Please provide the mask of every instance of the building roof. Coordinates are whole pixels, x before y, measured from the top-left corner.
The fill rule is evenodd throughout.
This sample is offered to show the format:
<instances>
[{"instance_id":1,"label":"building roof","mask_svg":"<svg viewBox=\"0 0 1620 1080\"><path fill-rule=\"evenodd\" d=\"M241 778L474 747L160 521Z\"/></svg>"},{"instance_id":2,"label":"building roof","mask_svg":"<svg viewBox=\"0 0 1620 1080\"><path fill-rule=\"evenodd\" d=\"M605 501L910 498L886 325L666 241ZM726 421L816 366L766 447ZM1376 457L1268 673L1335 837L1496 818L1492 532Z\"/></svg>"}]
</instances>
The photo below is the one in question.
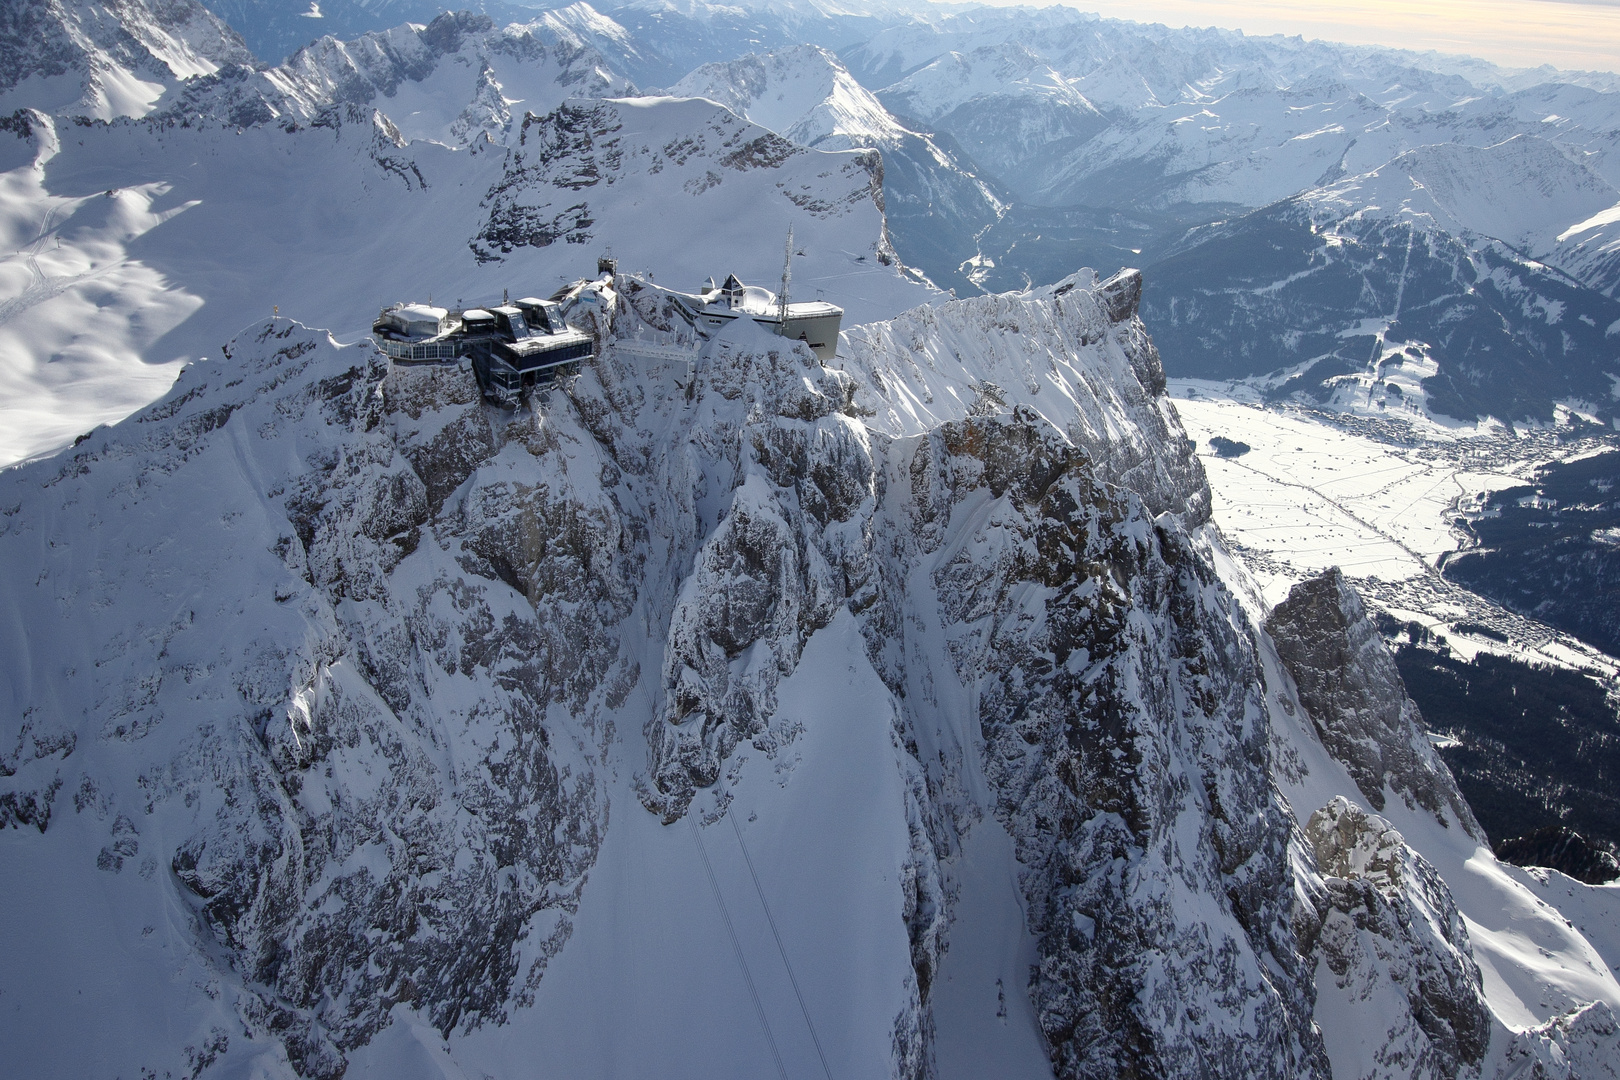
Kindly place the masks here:
<instances>
[{"instance_id":1,"label":"building roof","mask_svg":"<svg viewBox=\"0 0 1620 1080\"><path fill-rule=\"evenodd\" d=\"M413 303L404 303L391 308L388 314L412 322L441 321L449 314L446 309L425 304Z\"/></svg>"},{"instance_id":2,"label":"building roof","mask_svg":"<svg viewBox=\"0 0 1620 1080\"><path fill-rule=\"evenodd\" d=\"M841 316L844 312L842 308L824 301L789 302L787 313L789 319L810 318L837 315Z\"/></svg>"}]
</instances>

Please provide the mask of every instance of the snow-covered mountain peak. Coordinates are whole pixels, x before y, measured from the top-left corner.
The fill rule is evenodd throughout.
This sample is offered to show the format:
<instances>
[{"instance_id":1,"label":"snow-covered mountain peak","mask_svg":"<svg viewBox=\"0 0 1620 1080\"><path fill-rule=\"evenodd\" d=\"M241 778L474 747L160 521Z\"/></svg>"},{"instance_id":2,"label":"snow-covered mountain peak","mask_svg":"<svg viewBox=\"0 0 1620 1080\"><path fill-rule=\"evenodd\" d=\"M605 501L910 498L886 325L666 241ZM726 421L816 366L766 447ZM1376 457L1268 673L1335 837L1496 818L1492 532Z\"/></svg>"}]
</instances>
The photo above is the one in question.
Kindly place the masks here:
<instances>
[{"instance_id":1,"label":"snow-covered mountain peak","mask_svg":"<svg viewBox=\"0 0 1620 1080\"><path fill-rule=\"evenodd\" d=\"M947 149L931 136L906 129L870 92L860 85L832 52L812 44L701 66L678 82L669 93L710 99L800 145L826 149L873 148L881 153L882 189L886 218L891 226L918 240L911 257L931 273L954 268L975 234L997 219L1004 207L998 192L957 160L961 152Z\"/></svg>"},{"instance_id":2,"label":"snow-covered mountain peak","mask_svg":"<svg viewBox=\"0 0 1620 1080\"><path fill-rule=\"evenodd\" d=\"M594 51L606 57L633 60L639 58L641 46L624 27L583 0L577 0L568 6L544 11L533 21L534 25L543 26L557 43L569 45L577 49Z\"/></svg>"},{"instance_id":3,"label":"snow-covered mountain peak","mask_svg":"<svg viewBox=\"0 0 1620 1080\"><path fill-rule=\"evenodd\" d=\"M893 146L906 132L875 97L855 80L831 51L810 44L791 49L704 66L691 73L666 92L678 97L701 97L716 101L745 118L777 132L802 145L847 148L853 146Z\"/></svg>"},{"instance_id":4,"label":"snow-covered mountain peak","mask_svg":"<svg viewBox=\"0 0 1620 1080\"><path fill-rule=\"evenodd\" d=\"M692 852L699 816L732 806L765 888L787 872L796 888L772 895L797 956L803 993L836 1063L920 1076L930 1051L930 1005L955 993L936 978L948 921L937 853L952 846L947 820L1004 814L1041 869L1028 894L1067 926L1060 857L1020 776L1083 720L1022 709L1029 660L1080 642L1008 625L994 647L978 642L977 605L1004 591L1058 606L1133 727L1182 730L1177 693L1145 703L1123 689L1197 648L1206 674L1218 655L1124 618L1124 596L1057 587L1087 565L1121 564L1129 588L1172 588L1195 611L1208 602L1165 561L1198 558L1171 518L1154 519L1092 470L1113 455L1087 453L1031 409L939 402L937 431L900 440L867 430L852 399L860 372L823 368L798 344L746 331L703 345L640 278L624 277L586 314L602 355L536 413L486 409L465 368L389 366L369 343L346 347L284 319L257 324L138 417L85 439L70 457L0 474L0 587L29 623L68 620L71 646L52 655L11 645L4 807L8 855L59 872L11 874L6 914L36 927L69 896L111 896L121 918L82 929L96 947L27 966L34 992L6 1026L64 1006L117 956L115 979L157 1040L112 1027L84 1033L90 1053L164 1070L205 1044L222 1066L320 1078L382 1069L376 1054L539 1055L552 1062L725 1060L766 1061L733 969L717 963L700 865L729 885L730 862ZM883 370L916 363L909 342L982 382L1013 380L1030 358L1007 319L1044 320L1043 340L1088 342L1045 376L1110 420L1093 433L1105 443L1132 421L1102 398L1130 397L1167 419L1128 282L1049 295L921 309L870 338L862 355ZM1212 855L1169 875L1167 844L1206 815L1160 808L1131 768L1113 779L1152 820L1151 837L1113 836L1146 861L1134 889L1166 884L1213 912L1209 943L1185 941L1163 953L1188 979L1239 966L1242 982L1195 1032L1168 1012L1153 1023L1177 1056L1212 1038L1239 1056L1300 1052L1288 1020L1307 1000L1287 943L1281 878L1256 884L1276 900L1253 935L1234 920ZM1153 979L1123 943L1174 939L1176 923L1094 874L1098 941L1119 943L1086 969L1119 992ZM971 782L969 713L923 708L921 694L952 694L958 662L983 669L999 764L975 811L932 806ZM1039 1021L1066 1046L1082 1005L1065 997L1082 954L1061 932L1050 938ZM1224 801L1264 795L1263 773L1231 763L1259 745L1222 725L1208 751ZM613 940L636 948L632 997L608 1028L580 1019L623 991L625 971L590 959ZM675 817L702 787L690 824L663 830L636 807L631 779L644 763ZM1226 849L1280 854L1285 819L1273 801L1256 836L1220 833ZM934 581L950 640L919 629L907 580ZM952 746L932 781L907 745ZM1154 757L1155 777L1197 768L1192 752ZM86 586L87 561L142 570ZM684 935L660 933L658 911L700 921ZM613 898L645 886L649 910L634 916ZM60 544L67 532L96 534L118 521L100 545ZM865 932L820 934L817 910ZM862 388L900 403L911 393L896 384ZM1186 445L1160 444L1152 453L1190 462ZM1009 989L1010 1008L1031 1024L1034 1008ZM63 662L84 676L49 691ZM671 1043L671 1018L703 1037ZM756 968L774 1002L781 971Z\"/></svg>"},{"instance_id":5,"label":"snow-covered mountain peak","mask_svg":"<svg viewBox=\"0 0 1620 1080\"><path fill-rule=\"evenodd\" d=\"M1534 255L1548 255L1573 227L1620 202L1620 192L1556 144L1533 135L1520 134L1484 148L1455 143L1436 143L1408 150L1376 169L1304 196L1319 222L1358 214L1424 220L1451 233L1493 238Z\"/></svg>"},{"instance_id":6,"label":"snow-covered mountain peak","mask_svg":"<svg viewBox=\"0 0 1620 1080\"><path fill-rule=\"evenodd\" d=\"M981 47L968 53L948 52L883 91L908 114L932 123L975 99L1000 96L1040 97L1084 113L1096 114L1096 110L1068 81L1028 47L1015 41Z\"/></svg>"},{"instance_id":7,"label":"snow-covered mountain peak","mask_svg":"<svg viewBox=\"0 0 1620 1080\"><path fill-rule=\"evenodd\" d=\"M0 34L0 114L29 106L57 115L76 115L107 119L120 116L143 116L153 110L163 95L190 80L231 65L252 64L255 60L239 36L196 0L14 0L7 13L5 29Z\"/></svg>"},{"instance_id":8,"label":"snow-covered mountain peak","mask_svg":"<svg viewBox=\"0 0 1620 1080\"><path fill-rule=\"evenodd\" d=\"M1600 377L1620 308L1578 305L1561 275L1445 231L1540 154L1559 152L1602 178L1603 101L1559 93L1522 146L1502 142L1537 102L1468 97L1389 58L1305 43L1104 22L1069 11L928 13L892 36L936 89L933 137L909 130L847 78L830 38L872 29L837 3L650 1L604 14L582 3L509 28L472 13L316 43L273 70L238 64L190 79L155 118L76 124L35 111L0 119L0 273L21 286L0 304L6 416L29 415L32 461L0 471L0 909L16 961L0 965L0 1042L17 1074L301 1078L710 1075L1101 1080L1118 1076L1497 1080L1517 1067L1592 1080L1620 1056L1612 894L1499 865L1434 748L1366 609L1342 574L1306 583L1261 626L1255 590L1215 526L1211 484L1170 400L1161 355L1249 357L1220 333L1266 325L1346 394L1494 386L1483 364L1449 369L1445 350L1526 357L1513 371ZM462 309L507 296L556 296L596 355L515 409L488 404L466 365L389 363L365 334L379 305L414 299ZM1116 238L1102 276L1063 262L1044 285L950 300L899 266L885 228L904 220L919 248L960 228L970 250L1009 207L960 166L948 133L1041 195L1135 200L1120 211L1038 205L1019 241L1105 231ZM677 297L711 274L774 288L791 224L792 297L847 309L836 356L826 361L744 318L704 335ZM1225 218L1180 269L1110 272L1190 203ZM671 81L703 55L682 96L628 97L622 57ZM1361 215L1314 231L1300 188L1341 191ZM1538 204L1587 207L1578 168L1552 173ZM1568 243L1603 235L1614 199L1559 229ZM1427 234L1375 216L1373 202L1436 224ZM819 46L778 47L789 26L816 27Z\"/></svg>"},{"instance_id":9,"label":"snow-covered mountain peak","mask_svg":"<svg viewBox=\"0 0 1620 1080\"><path fill-rule=\"evenodd\" d=\"M858 0L851 2L836 0L727 0L717 3L706 0L629 0L623 7L649 12L668 11L699 20L743 14L766 12L789 19L823 18L844 16L867 17L925 17L934 10L934 5L924 0Z\"/></svg>"},{"instance_id":10,"label":"snow-covered mountain peak","mask_svg":"<svg viewBox=\"0 0 1620 1080\"><path fill-rule=\"evenodd\" d=\"M879 31L850 51L845 58L869 84L889 85L951 51L972 51L980 47L1016 42L1050 41L1061 48L1085 37L1086 29L1098 24L1098 17L1063 5L1012 10L981 6L965 6L951 11L942 4L931 18L917 18Z\"/></svg>"},{"instance_id":11,"label":"snow-covered mountain peak","mask_svg":"<svg viewBox=\"0 0 1620 1080\"><path fill-rule=\"evenodd\" d=\"M734 272L751 282L774 282L782 272L780 240L792 223L803 259L794 275L800 288L821 288L857 319L886 314L927 298L933 291L901 276L885 230L880 182L881 160L876 151L810 151L703 98L646 97L568 102L545 116L528 115L517 125L512 150L479 207L485 221L469 245L479 263L511 262L516 266L562 239L568 245L598 243L612 246L627 268L683 271L692 277L671 284L693 289L701 273Z\"/></svg>"},{"instance_id":12,"label":"snow-covered mountain peak","mask_svg":"<svg viewBox=\"0 0 1620 1080\"><path fill-rule=\"evenodd\" d=\"M600 54L582 45L579 36L547 16L532 23L497 27L486 15L444 13L426 26L408 24L342 41L328 35L295 52L281 66L256 72L238 70L196 82L164 110L179 117L209 116L237 124L308 123L335 106L365 105L385 112L407 140L422 139L459 147L487 141L505 145L515 122L527 112L545 114L567 98L621 95L635 91L627 80L608 69Z\"/></svg>"},{"instance_id":13,"label":"snow-covered mountain peak","mask_svg":"<svg viewBox=\"0 0 1620 1080\"><path fill-rule=\"evenodd\" d=\"M609 37L620 42L628 43L629 35L625 28L584 0L577 0L564 7L551 8L543 13L542 18L547 24L561 30L565 28L590 37Z\"/></svg>"},{"instance_id":14,"label":"snow-covered mountain peak","mask_svg":"<svg viewBox=\"0 0 1620 1080\"><path fill-rule=\"evenodd\" d=\"M36 1036L50 1016L93 1007L118 1022L89 1026L66 1054L140 1068L327 1078L454 1070L498 1076L516 1061L698 1073L718 1057L741 1068L921 1077L957 1048L1040 1075L1189 1074L1213 1059L1223 1074L1322 1078L1365 1056L1375 1078L1484 1068L1502 971L1526 994L1548 981L1495 937L1488 979L1471 957L1510 894L1487 850L1395 798L1381 821L1353 804L1355 787L1266 638L1223 585L1204 475L1168 401L1133 271L1099 282L1085 271L1046 289L931 304L849 331L833 364L744 322L704 342L647 276L625 273L574 292L572 314L599 349L577 378L517 413L486 406L465 367L389 364L377 352L280 319L256 323L149 409L54 458L0 474L0 594L18 618L0 621L4 822L7 920L34 928L28 962L0 969L0 1025L18 1067L40 1074L65 1048ZM705 156L755 145L762 131L707 102L584 102L528 128L520 148L569 178L632 186L639 145L667 118L706 114ZM1348 592L1300 603L1362 678L1377 661ZM1614 1043L1597 1016L1534 1035L1529 1050L1600 1057ZM1548 912L1513 915L1562 964L1592 951ZM1454 899L1436 839L1491 880ZM1620 997L1596 968L1562 984L1577 1004Z\"/></svg>"},{"instance_id":15,"label":"snow-covered mountain peak","mask_svg":"<svg viewBox=\"0 0 1620 1080\"><path fill-rule=\"evenodd\" d=\"M711 273L771 285L782 273L782 240L791 224L796 234L795 287L802 297L820 290L855 322L894 314L939 294L900 271L886 234L875 151L808 151L709 102L666 99L622 100L595 111L600 99L583 99L535 114L509 104L511 149L460 150L399 107L419 85L405 78L392 98L322 110L307 124L233 126L219 120L74 126L75 138L57 139L54 123L10 123L0 130L0 164L7 166L3 226L18 248L6 265L29 286L1 309L0 342L9 358L0 457L9 462L44 452L161 396L179 364L215 354L248 317L271 306L338 329L348 341L367 331L378 306L405 299L546 295L582 274L605 246L631 267L690 289ZM456 71L471 84L480 72L457 53L441 59L435 72ZM59 149L34 167L42 146ZM447 128L459 114L438 113Z\"/></svg>"}]
</instances>

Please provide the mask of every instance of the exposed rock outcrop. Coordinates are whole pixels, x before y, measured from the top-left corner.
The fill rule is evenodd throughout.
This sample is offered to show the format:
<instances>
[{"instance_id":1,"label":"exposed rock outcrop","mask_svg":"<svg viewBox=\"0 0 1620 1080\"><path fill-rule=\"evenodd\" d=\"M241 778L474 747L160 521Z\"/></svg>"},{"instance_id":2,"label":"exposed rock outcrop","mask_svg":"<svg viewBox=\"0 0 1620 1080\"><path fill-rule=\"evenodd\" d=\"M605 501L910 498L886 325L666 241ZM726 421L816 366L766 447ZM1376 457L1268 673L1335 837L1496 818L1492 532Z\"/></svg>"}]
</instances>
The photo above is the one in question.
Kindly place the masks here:
<instances>
[{"instance_id":1,"label":"exposed rock outcrop","mask_svg":"<svg viewBox=\"0 0 1620 1080\"><path fill-rule=\"evenodd\" d=\"M1497 1078L1501 1080L1611 1080L1620 1076L1620 1023L1606 1004L1597 1001L1540 1025L1515 1034Z\"/></svg>"},{"instance_id":2,"label":"exposed rock outcrop","mask_svg":"<svg viewBox=\"0 0 1620 1080\"><path fill-rule=\"evenodd\" d=\"M695 787L714 783L724 760L741 740L760 736L762 748L772 741L765 728L776 706L775 683L793 670L808 636L829 622L836 610L871 584L869 537L857 514L871 515L875 471L865 430L841 411L849 401L849 376L822 368L786 342L747 352L722 342L711 354L706 387L745 418L735 429L709 430L730 442L724 461L738 482L723 518L704 540L672 616L664 663L664 707L655 723L648 804L672 819L682 813Z\"/></svg>"},{"instance_id":3,"label":"exposed rock outcrop","mask_svg":"<svg viewBox=\"0 0 1620 1080\"><path fill-rule=\"evenodd\" d=\"M1337 1010L1362 1010L1381 1022L1355 1029L1341 1023L1328 1028L1336 1073L1352 1063L1359 1078L1447 1080L1478 1074L1490 1042L1491 1020L1465 925L1442 878L1387 821L1340 797L1313 814L1305 828L1323 877L1319 924L1309 951L1318 963L1318 993Z\"/></svg>"},{"instance_id":4,"label":"exposed rock outcrop","mask_svg":"<svg viewBox=\"0 0 1620 1080\"><path fill-rule=\"evenodd\" d=\"M1527 835L1502 840L1495 847L1495 855L1503 861L1522 866L1537 866L1551 868L1588 884L1604 884L1620 878L1620 862L1611 846L1589 840L1576 831L1565 826L1549 826Z\"/></svg>"},{"instance_id":5,"label":"exposed rock outcrop","mask_svg":"<svg viewBox=\"0 0 1620 1080\"><path fill-rule=\"evenodd\" d=\"M908 490L890 493L906 515L898 530L919 539L909 553L926 570L944 626L947 661L976 696L985 774L995 793L994 811L1015 839L1040 960L1030 988L1060 1078L1138 1075L1326 1075L1325 1062L1310 1023L1311 977L1294 952L1287 854L1289 819L1269 779L1267 741L1252 652L1234 603L1216 580L1204 553L1169 514L1151 519L1136 496L1101 482L1088 454L1022 406L1008 415L949 423L912 444ZM1193 906L1204 913L1194 922L1177 915Z\"/></svg>"},{"instance_id":6,"label":"exposed rock outcrop","mask_svg":"<svg viewBox=\"0 0 1620 1080\"><path fill-rule=\"evenodd\" d=\"M73 809L113 821L97 865L112 874L162 858L245 983L238 1010L250 1033L278 1039L301 1076L339 1076L347 1052L369 1041L404 1001L445 1033L503 1019L533 986L567 935L583 874L595 856L604 815L590 729L557 731L549 711L601 693L618 652L606 626L623 613L622 526L594 483L580 488L555 471L525 485L507 474L533 451L491 422L468 376L427 369L393 369L369 347L339 350L326 337L281 320L235 343L228 369L192 368L169 398L54 464L53 485L70 480L118 490L135 522L105 556L158 565L174 535L148 508L212 489L209 511L186 518L185 537L231 554L186 565L193 606L167 625L148 627L165 575L117 593L128 629L98 646L106 679L89 738L125 747L122 758L78 761L53 725L37 725L22 746L75 790ZM238 433L252 445L254 481L241 481L226 443ZM27 514L7 529L9 544L47 543ZM231 546L232 529L247 526L275 540L264 547ZM44 828L49 811L18 799L18 817ZM140 775L137 788L120 787L126 769ZM166 852L151 840L152 829L174 843Z\"/></svg>"},{"instance_id":7,"label":"exposed rock outcrop","mask_svg":"<svg viewBox=\"0 0 1620 1080\"><path fill-rule=\"evenodd\" d=\"M1386 788L1413 807L1421 806L1446 822L1453 819L1470 837L1484 836L1449 772L1424 733L1418 708L1408 697L1393 660L1355 592L1336 567L1319 576L1294 586L1287 598L1273 610L1266 627L1325 748L1347 768L1364 797L1375 810L1385 808Z\"/></svg>"}]
</instances>

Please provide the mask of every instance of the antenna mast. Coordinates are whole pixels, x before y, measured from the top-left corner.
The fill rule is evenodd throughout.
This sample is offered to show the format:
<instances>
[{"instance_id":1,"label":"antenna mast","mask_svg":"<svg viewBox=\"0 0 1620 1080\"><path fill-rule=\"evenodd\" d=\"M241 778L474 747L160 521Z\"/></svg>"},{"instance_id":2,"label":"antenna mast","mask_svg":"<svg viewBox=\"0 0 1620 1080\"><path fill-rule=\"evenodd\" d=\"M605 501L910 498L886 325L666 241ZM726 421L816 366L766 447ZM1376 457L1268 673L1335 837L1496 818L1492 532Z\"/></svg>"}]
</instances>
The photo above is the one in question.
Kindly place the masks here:
<instances>
[{"instance_id":1,"label":"antenna mast","mask_svg":"<svg viewBox=\"0 0 1620 1080\"><path fill-rule=\"evenodd\" d=\"M790 223L787 235L784 256L784 263L780 290L778 296L778 320L784 334L786 330L788 307L788 295L791 276L791 259L793 251L793 231Z\"/></svg>"}]
</instances>

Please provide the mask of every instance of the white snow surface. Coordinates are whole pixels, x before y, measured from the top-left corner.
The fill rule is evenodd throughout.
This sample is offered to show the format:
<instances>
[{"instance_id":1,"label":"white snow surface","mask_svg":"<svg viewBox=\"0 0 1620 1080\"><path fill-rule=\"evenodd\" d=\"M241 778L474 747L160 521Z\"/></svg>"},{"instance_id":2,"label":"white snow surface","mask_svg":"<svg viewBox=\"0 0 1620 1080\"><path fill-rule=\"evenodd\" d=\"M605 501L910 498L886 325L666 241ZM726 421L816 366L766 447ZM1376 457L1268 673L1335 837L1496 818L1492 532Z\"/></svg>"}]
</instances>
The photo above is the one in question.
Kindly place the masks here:
<instances>
[{"instance_id":1,"label":"white snow surface","mask_svg":"<svg viewBox=\"0 0 1620 1080\"><path fill-rule=\"evenodd\" d=\"M43 454L162 395L181 364L212 356L244 326L279 309L354 340L367 332L378 309L402 301L492 303L502 294L547 296L565 282L594 273L594 257L610 247L623 266L691 290L708 274L771 282L781 275L781 239L791 224L797 241L794 283L844 307L851 322L893 314L933 293L881 261L891 260L868 169L856 155L784 148L757 167L729 155L767 133L708 102L632 98L610 104L580 102L604 133L537 168L499 148L472 153L424 140L401 146L398 128L372 111L342 113L332 127L235 129L214 124L61 126L36 112L28 140L0 131L10 170L0 174L0 279L9 286L0 305L1 377L0 462ZM489 222L492 188L534 191L547 220L564 213L570 242L474 253L469 244ZM600 179L563 177L568 169L598 170Z\"/></svg>"},{"instance_id":2,"label":"white snow surface","mask_svg":"<svg viewBox=\"0 0 1620 1080\"><path fill-rule=\"evenodd\" d=\"M1577 76L1551 71L1512 73L1447 57L1201 28L1176 29L1120 22L1054 6L1038 12L962 11L887 29L842 54L850 67L884 84L878 96L903 115L920 117L971 143L982 167L1037 205L1115 205L1114 184L1133 185L1138 209L1200 202L1255 208L1354 177L1362 188L1387 178L1374 203L1392 214L1418 190L1418 203L1433 201L1468 229L1550 256L1558 236L1610 205L1601 195L1620 184L1620 99L1609 82L1586 87Z\"/></svg>"},{"instance_id":3,"label":"white snow surface","mask_svg":"<svg viewBox=\"0 0 1620 1080\"><path fill-rule=\"evenodd\" d=\"M1067 80L1029 49L1008 43L996 46L983 46L968 53L950 52L884 89L918 109L918 117L933 122L975 99L995 95L1007 95L1051 100L1052 104L1095 115L1097 109Z\"/></svg>"},{"instance_id":4,"label":"white snow surface","mask_svg":"<svg viewBox=\"0 0 1620 1080\"><path fill-rule=\"evenodd\" d=\"M1438 227L1452 234L1497 238L1536 257L1553 259L1570 236L1603 226L1619 195L1614 186L1554 143L1532 135L1518 135L1487 148L1443 143L1408 151L1376 169L1304 196L1316 219L1328 222L1352 215L1389 218Z\"/></svg>"},{"instance_id":5,"label":"white snow surface","mask_svg":"<svg viewBox=\"0 0 1620 1080\"><path fill-rule=\"evenodd\" d=\"M904 775L890 736L893 706L869 665L854 621L846 615L812 639L795 673L782 683L780 722L805 730L776 768L759 752L742 750L729 765L740 779L728 787L728 816L700 825L695 816L668 826L640 808L626 784L613 792L614 821L581 899L581 913L568 946L549 967L533 1003L511 1027L488 1028L456 1042L455 1062L467 1074L520 1075L537 1066L544 1077L619 1077L651 1070L670 1076L704 1076L718 1061L739 1075L775 1075L773 1045L790 1077L821 1073L821 1053L835 1076L886 1076L894 1016L903 1010L910 963L904 935L888 931L902 925L900 881L909 858ZM362 1075L384 1075L362 1054L353 1060ZM759 1024L747 984L751 978L767 1020ZM415 1050L414 1071L426 1071L428 1054ZM748 976L727 941L735 932Z\"/></svg>"},{"instance_id":6,"label":"white snow surface","mask_svg":"<svg viewBox=\"0 0 1620 1080\"><path fill-rule=\"evenodd\" d=\"M1526 619L1514 619L1508 644L1458 630L1457 621L1497 621L1510 613L1440 579L1437 568L1461 543L1455 519L1476 512L1491 492L1525 483L1539 466L1584 452L1534 432L1516 433L1487 422L1476 425L1444 424L1413 410L1393 424L1380 415L1377 427L1357 427L1357 421L1308 409L1264 404L1252 385L1172 379L1170 393L1178 419L1195 444L1211 488L1213 513L1227 541L1237 550L1256 591L1252 609L1259 615L1284 599L1293 585L1337 565L1363 589L1381 590L1368 601L1404 621L1414 621L1446 637L1457 654L1468 658L1480 650L1501 652L1524 661L1617 674L1620 663L1591 646ZM1222 456L1210 440L1228 439L1250 448L1236 456ZM1402 378L1400 363L1384 368L1391 381Z\"/></svg>"},{"instance_id":7,"label":"white snow surface","mask_svg":"<svg viewBox=\"0 0 1620 1080\"><path fill-rule=\"evenodd\" d=\"M1518 469L1493 468L1484 460L1477 469L1418 450L1405 451L1311 418L1243 400L1222 385L1178 380L1173 391L1177 414L1199 446L1214 495L1217 519L1228 536L1243 546L1287 562L1293 573L1257 572L1268 603L1279 603L1297 581L1337 565L1352 577L1378 576L1394 582L1426 573L1458 545L1450 523L1459 503L1523 481ZM1220 457L1208 440L1217 437L1240 442L1251 448L1237 457ZM1432 431L1432 435L1466 447L1466 433Z\"/></svg>"}]
</instances>

